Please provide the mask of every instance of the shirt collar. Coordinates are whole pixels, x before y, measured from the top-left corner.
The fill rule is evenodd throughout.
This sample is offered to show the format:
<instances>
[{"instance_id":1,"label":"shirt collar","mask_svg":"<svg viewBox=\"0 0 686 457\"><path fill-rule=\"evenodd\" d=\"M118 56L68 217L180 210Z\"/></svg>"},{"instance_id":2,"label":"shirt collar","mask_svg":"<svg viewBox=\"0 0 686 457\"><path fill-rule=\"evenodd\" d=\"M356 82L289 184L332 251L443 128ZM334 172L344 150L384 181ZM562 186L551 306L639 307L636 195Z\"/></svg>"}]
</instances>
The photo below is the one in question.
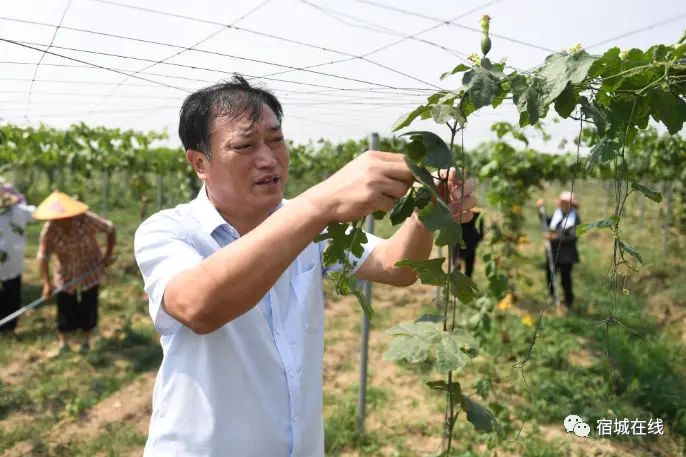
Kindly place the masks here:
<instances>
[{"instance_id":1,"label":"shirt collar","mask_svg":"<svg viewBox=\"0 0 686 457\"><path fill-rule=\"evenodd\" d=\"M205 233L211 235L218 227L225 226L231 235L235 238L239 238L239 234L235 228L226 222L208 198L206 190L206 185L203 183L202 187L199 192L193 203L197 211L198 218L202 229ZM286 200L283 200L274 210L270 211L270 215L283 206Z\"/></svg>"}]
</instances>

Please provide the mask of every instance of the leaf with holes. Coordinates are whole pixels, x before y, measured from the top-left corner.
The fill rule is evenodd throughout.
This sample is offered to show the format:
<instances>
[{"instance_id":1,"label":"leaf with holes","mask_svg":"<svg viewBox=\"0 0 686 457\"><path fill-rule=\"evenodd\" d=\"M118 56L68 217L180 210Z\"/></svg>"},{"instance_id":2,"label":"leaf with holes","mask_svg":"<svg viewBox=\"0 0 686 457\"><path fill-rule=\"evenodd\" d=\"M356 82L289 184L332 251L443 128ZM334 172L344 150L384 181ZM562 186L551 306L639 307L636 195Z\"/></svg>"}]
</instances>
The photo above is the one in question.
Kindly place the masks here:
<instances>
[{"instance_id":1,"label":"leaf with holes","mask_svg":"<svg viewBox=\"0 0 686 457\"><path fill-rule=\"evenodd\" d=\"M467 92L474 105L474 109L478 110L482 107L487 106L492 104L496 97L500 92L500 88L488 71L482 68L476 67L466 72L463 76L462 84L468 88Z\"/></svg>"},{"instance_id":2,"label":"leaf with holes","mask_svg":"<svg viewBox=\"0 0 686 457\"><path fill-rule=\"evenodd\" d=\"M642 193L646 197L657 203L662 202L662 194L659 192L653 190L644 185L637 182L632 182L631 185L632 189L636 190Z\"/></svg>"},{"instance_id":3,"label":"leaf with holes","mask_svg":"<svg viewBox=\"0 0 686 457\"><path fill-rule=\"evenodd\" d=\"M383 336L395 336L389 343L387 351L383 355L384 360L396 361L405 360L411 363L417 363L425 361L429 356L431 348L435 346L436 356L436 367L438 371L443 372L453 371L463 367L467 364L470 356L474 356L477 344L474 340L461 329L457 329L452 333L439 329L434 323L426 322L411 323L403 322L384 332Z\"/></svg>"},{"instance_id":4,"label":"leaf with holes","mask_svg":"<svg viewBox=\"0 0 686 457\"><path fill-rule=\"evenodd\" d=\"M611 218L605 219L586 224L578 225L576 235L579 236L593 229L598 228L611 228L619 223L620 219L617 215L613 215Z\"/></svg>"},{"instance_id":5,"label":"leaf with holes","mask_svg":"<svg viewBox=\"0 0 686 457\"><path fill-rule=\"evenodd\" d=\"M462 329L457 328L452 332L440 332L441 337L436 343L436 363L435 368L440 373L446 373L463 368L468 364L469 360L477 355L477 342Z\"/></svg>"}]
</instances>

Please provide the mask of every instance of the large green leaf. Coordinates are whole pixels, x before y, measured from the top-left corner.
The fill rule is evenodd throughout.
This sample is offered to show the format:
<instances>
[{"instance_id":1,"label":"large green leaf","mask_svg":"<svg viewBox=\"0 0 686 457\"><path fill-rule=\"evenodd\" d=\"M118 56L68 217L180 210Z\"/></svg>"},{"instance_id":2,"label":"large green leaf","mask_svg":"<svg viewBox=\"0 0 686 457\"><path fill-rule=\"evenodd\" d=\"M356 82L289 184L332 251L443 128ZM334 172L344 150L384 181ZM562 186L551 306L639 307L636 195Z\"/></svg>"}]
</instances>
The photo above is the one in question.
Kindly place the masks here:
<instances>
[{"instance_id":1,"label":"large green leaf","mask_svg":"<svg viewBox=\"0 0 686 457\"><path fill-rule=\"evenodd\" d=\"M413 174L417 181L424 185L424 186L432 195L438 199L440 199L439 192L437 187L431 174L427 169L423 167L418 165L406 157L405 162L410 170Z\"/></svg>"},{"instance_id":2,"label":"large green leaf","mask_svg":"<svg viewBox=\"0 0 686 457\"><path fill-rule=\"evenodd\" d=\"M613 159L621 147L617 141L606 138L602 138L590 151L586 167L586 171L592 171L593 165L599 162L603 163Z\"/></svg>"},{"instance_id":3,"label":"large green leaf","mask_svg":"<svg viewBox=\"0 0 686 457\"><path fill-rule=\"evenodd\" d=\"M415 196L415 205L418 209L422 209L430 203L432 199L432 195L430 191L424 187L420 187L416 189Z\"/></svg>"},{"instance_id":4,"label":"large green leaf","mask_svg":"<svg viewBox=\"0 0 686 457\"><path fill-rule=\"evenodd\" d=\"M518 74L512 78L511 83L513 100L520 114L520 126L524 127L529 124L534 125L544 115L546 107L545 96L542 79L534 77L529 81L522 75Z\"/></svg>"},{"instance_id":5,"label":"large green leaf","mask_svg":"<svg viewBox=\"0 0 686 457\"><path fill-rule=\"evenodd\" d=\"M671 135L675 135L683 128L684 120L686 117L686 102L680 97L667 90L653 90L651 98L652 116L658 122L662 122L667 128Z\"/></svg>"},{"instance_id":6,"label":"large green leaf","mask_svg":"<svg viewBox=\"0 0 686 457\"><path fill-rule=\"evenodd\" d=\"M411 112L403 115L398 118L395 123L392 129L393 132L397 131L410 125L415 119L421 115L426 112L430 112L431 108L432 107L423 105L416 108Z\"/></svg>"},{"instance_id":7,"label":"large green leaf","mask_svg":"<svg viewBox=\"0 0 686 457\"><path fill-rule=\"evenodd\" d=\"M655 191L640 183L636 182L632 182L631 185L632 189L636 190L642 193L646 197L658 203L662 202L662 196L660 192Z\"/></svg>"},{"instance_id":8,"label":"large green leaf","mask_svg":"<svg viewBox=\"0 0 686 457\"><path fill-rule=\"evenodd\" d=\"M566 54L558 53L548 56L544 65L537 74L543 79L542 89L543 95L542 103L547 105L556 99L565 89L569 83L578 84L582 82L586 77L595 59L584 50L571 54Z\"/></svg>"},{"instance_id":9,"label":"large green leaf","mask_svg":"<svg viewBox=\"0 0 686 457\"><path fill-rule=\"evenodd\" d=\"M442 286L444 283L447 276L443 269L444 257L426 260L405 260L397 262L394 266L405 267L411 267L419 279L422 284L429 285Z\"/></svg>"},{"instance_id":10,"label":"large green leaf","mask_svg":"<svg viewBox=\"0 0 686 457\"><path fill-rule=\"evenodd\" d=\"M431 113L432 117L437 124L444 124L449 123L451 119L455 119L463 128L465 126L467 121L458 108L455 107L451 104L436 104L432 109Z\"/></svg>"},{"instance_id":11,"label":"large green leaf","mask_svg":"<svg viewBox=\"0 0 686 457\"><path fill-rule=\"evenodd\" d=\"M611 228L615 225L618 224L620 219L617 215L613 215L611 218L605 219L586 224L578 225L576 235L579 236L593 229L598 228Z\"/></svg>"},{"instance_id":12,"label":"large green leaf","mask_svg":"<svg viewBox=\"0 0 686 457\"><path fill-rule=\"evenodd\" d=\"M435 346L436 356L436 369L441 372L447 372L456 370L465 366L470 358L467 354L474 355L477 345L473 338L466 334L464 330L458 328L453 332L445 332L433 323L427 322L420 322L414 323L402 322L382 333L387 336L396 336L389 343L388 348L383 357L384 359L393 361L406 360L411 363L417 363L425 361L429 356L431 348Z\"/></svg>"},{"instance_id":13,"label":"large green leaf","mask_svg":"<svg viewBox=\"0 0 686 457\"><path fill-rule=\"evenodd\" d=\"M485 106L491 105L496 97L500 93L500 88L488 71L482 68L476 67L466 72L463 76L462 84L468 88L467 92L472 100L475 110Z\"/></svg>"},{"instance_id":14,"label":"large green leaf","mask_svg":"<svg viewBox=\"0 0 686 457\"><path fill-rule=\"evenodd\" d=\"M574 110L577 104L578 95L572 88L571 84L568 84L567 86L557 98L556 98L554 106L557 113L564 119L568 118Z\"/></svg>"},{"instance_id":15,"label":"large green leaf","mask_svg":"<svg viewBox=\"0 0 686 457\"><path fill-rule=\"evenodd\" d=\"M451 274L450 292L454 296L462 303L466 304L473 301L479 290L475 282L465 274L458 270L453 270Z\"/></svg>"},{"instance_id":16,"label":"large green leaf","mask_svg":"<svg viewBox=\"0 0 686 457\"><path fill-rule=\"evenodd\" d=\"M452 155L448 146L439 136L434 133L426 131L414 131L406 133L400 136L410 136L413 143L421 140L421 141L427 152L423 159L423 165L441 169L447 169L453 166L453 160Z\"/></svg>"},{"instance_id":17,"label":"large green leaf","mask_svg":"<svg viewBox=\"0 0 686 457\"><path fill-rule=\"evenodd\" d=\"M502 431L495 417L490 410L481 405L469 397L463 397L462 405L467 414L467 420L473 424L478 430L488 433L495 431L500 435Z\"/></svg>"},{"instance_id":18,"label":"large green leaf","mask_svg":"<svg viewBox=\"0 0 686 457\"><path fill-rule=\"evenodd\" d=\"M435 244L437 246L457 245L462 239L462 233L461 226L453 219L452 215L446 205L442 205L439 202L431 203L418 212L419 218L427 230L434 232L439 231Z\"/></svg>"},{"instance_id":19,"label":"large green leaf","mask_svg":"<svg viewBox=\"0 0 686 457\"><path fill-rule=\"evenodd\" d=\"M396 204L392 210L390 215L390 219L391 223L395 226L401 223L407 219L412 213L414 209L415 205L415 199L414 194L415 193L411 192L406 195L396 202Z\"/></svg>"},{"instance_id":20,"label":"large green leaf","mask_svg":"<svg viewBox=\"0 0 686 457\"><path fill-rule=\"evenodd\" d=\"M476 353L477 342L462 329L457 328L451 333L445 332L441 332L442 337L436 342L436 361L435 368L440 373L447 373L466 366L470 357L474 357ZM466 347L468 351L463 351Z\"/></svg>"},{"instance_id":21,"label":"large green leaf","mask_svg":"<svg viewBox=\"0 0 686 457\"><path fill-rule=\"evenodd\" d=\"M455 67L451 71L443 73L440 78L442 80L449 76L453 75L457 73L469 70L471 68L463 64L459 64Z\"/></svg>"}]
</instances>

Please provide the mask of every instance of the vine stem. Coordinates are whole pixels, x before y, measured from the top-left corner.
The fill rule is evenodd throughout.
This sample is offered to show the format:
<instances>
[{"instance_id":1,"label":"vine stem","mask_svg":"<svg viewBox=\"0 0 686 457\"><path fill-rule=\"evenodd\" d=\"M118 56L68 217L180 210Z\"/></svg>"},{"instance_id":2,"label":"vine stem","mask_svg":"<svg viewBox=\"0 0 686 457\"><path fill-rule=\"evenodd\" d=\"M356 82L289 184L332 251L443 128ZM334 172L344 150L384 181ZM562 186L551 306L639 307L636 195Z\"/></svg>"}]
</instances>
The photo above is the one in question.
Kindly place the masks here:
<instances>
[{"instance_id":1,"label":"vine stem","mask_svg":"<svg viewBox=\"0 0 686 457\"><path fill-rule=\"evenodd\" d=\"M450 455L452 443L452 436L455 422L454 417L454 411L452 371L448 371L448 404L446 407L447 416L445 421L447 428L447 446L446 455ZM446 283L446 293L444 297L444 315L443 330L447 332L447 317L450 298L450 287L453 271L453 246L448 245L448 273ZM441 179L444 186L444 198L447 205L449 203L450 191L449 187L450 169L447 169L445 178ZM451 131L450 150L452 155L457 128L457 120L455 120L453 125L447 124ZM453 307L453 317L451 325L451 331L453 331L455 326L455 314L456 300L454 300ZM455 261L459 261L459 250L458 252Z\"/></svg>"}]
</instances>

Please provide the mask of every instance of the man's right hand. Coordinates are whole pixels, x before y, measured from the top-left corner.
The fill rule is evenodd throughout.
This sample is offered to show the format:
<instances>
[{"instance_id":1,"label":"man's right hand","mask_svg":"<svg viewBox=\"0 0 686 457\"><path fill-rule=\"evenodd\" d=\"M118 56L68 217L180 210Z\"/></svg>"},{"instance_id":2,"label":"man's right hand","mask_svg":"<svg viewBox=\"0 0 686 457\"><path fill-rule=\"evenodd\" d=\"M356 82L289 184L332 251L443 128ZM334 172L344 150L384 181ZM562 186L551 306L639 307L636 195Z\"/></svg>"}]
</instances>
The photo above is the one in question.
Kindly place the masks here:
<instances>
[{"instance_id":1,"label":"man's right hand","mask_svg":"<svg viewBox=\"0 0 686 457\"><path fill-rule=\"evenodd\" d=\"M44 283L42 292L41 297L46 300L51 296L53 291L52 287L50 283Z\"/></svg>"},{"instance_id":2,"label":"man's right hand","mask_svg":"<svg viewBox=\"0 0 686 457\"><path fill-rule=\"evenodd\" d=\"M350 162L329 178L305 192L303 196L307 198L322 212L322 216L329 221L342 222L349 222L360 219L375 211L389 211L393 209L397 200L403 197L414 183L414 176L407 166L402 154L374 151L368 151Z\"/></svg>"}]
</instances>

